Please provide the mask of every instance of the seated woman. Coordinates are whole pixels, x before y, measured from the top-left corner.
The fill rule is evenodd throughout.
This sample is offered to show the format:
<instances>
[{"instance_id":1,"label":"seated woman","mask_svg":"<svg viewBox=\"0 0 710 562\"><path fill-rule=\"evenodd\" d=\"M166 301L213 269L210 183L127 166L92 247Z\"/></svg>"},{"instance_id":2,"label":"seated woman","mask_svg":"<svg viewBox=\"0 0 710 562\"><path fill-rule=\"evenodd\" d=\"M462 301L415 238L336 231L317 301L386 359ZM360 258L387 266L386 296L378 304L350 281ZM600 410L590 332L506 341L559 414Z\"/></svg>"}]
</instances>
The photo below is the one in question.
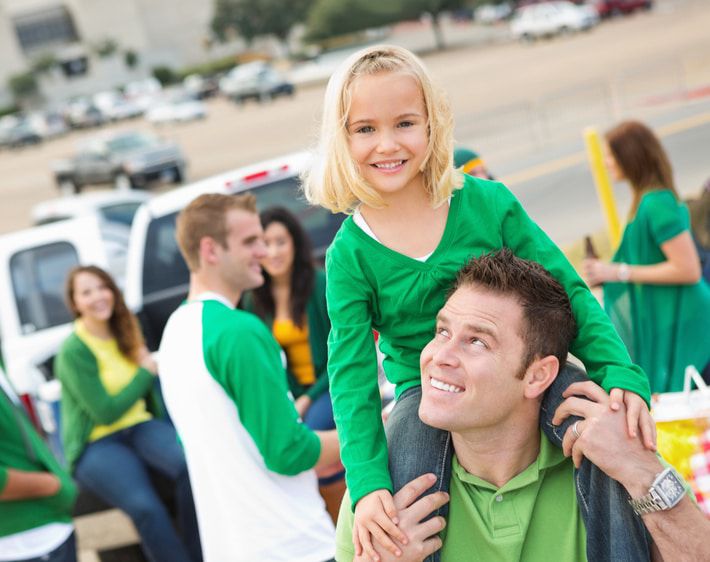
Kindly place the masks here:
<instances>
[{"instance_id":1,"label":"seated woman","mask_svg":"<svg viewBox=\"0 0 710 562\"><path fill-rule=\"evenodd\" d=\"M327 430L335 428L331 401L328 389L327 360L327 340L330 327L325 298L325 273L314 266L310 240L296 217L285 208L273 207L260 214L268 255L262 262L265 282L262 286L246 294L241 305L258 316L270 327L275 338L285 351L289 386L295 399L295 406L305 424L314 430ZM339 470L336 474L320 480L322 494L326 501L329 513L336 519L344 487L343 473Z\"/></svg>"},{"instance_id":2,"label":"seated woman","mask_svg":"<svg viewBox=\"0 0 710 562\"><path fill-rule=\"evenodd\" d=\"M158 368L145 346L136 319L127 308L121 293L111 277L97 266L74 268L68 276L66 294L68 306L75 316L74 331L63 344L55 360L55 371L62 384L61 416L62 434L67 462L79 484L109 504L126 512L132 520L141 538L143 551L150 562L187 562L201 560L199 536L186 463L174 429L168 421L155 418L149 409ZM149 475L150 468L175 482L177 518L183 536L178 535L168 512L155 489Z\"/></svg>"}]
</instances>

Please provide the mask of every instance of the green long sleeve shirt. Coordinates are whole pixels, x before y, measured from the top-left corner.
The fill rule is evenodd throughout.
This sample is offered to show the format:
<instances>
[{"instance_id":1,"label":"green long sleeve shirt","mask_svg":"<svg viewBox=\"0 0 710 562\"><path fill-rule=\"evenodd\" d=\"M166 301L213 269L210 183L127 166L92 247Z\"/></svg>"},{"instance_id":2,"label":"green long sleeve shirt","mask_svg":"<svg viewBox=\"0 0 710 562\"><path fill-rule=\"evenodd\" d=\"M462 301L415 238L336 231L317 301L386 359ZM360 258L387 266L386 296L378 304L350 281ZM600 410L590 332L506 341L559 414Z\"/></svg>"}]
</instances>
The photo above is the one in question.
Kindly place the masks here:
<instances>
[{"instance_id":1,"label":"green long sleeve shirt","mask_svg":"<svg viewBox=\"0 0 710 562\"><path fill-rule=\"evenodd\" d=\"M7 484L9 469L30 472L48 472L53 474L60 480L60 489L56 494L47 497L18 500L0 500L0 538L55 522L71 523L71 513L77 493L76 487L67 471L63 469L46 444L38 434L19 405L15 405L0 386L0 493L4 490Z\"/></svg>"},{"instance_id":2,"label":"green long sleeve shirt","mask_svg":"<svg viewBox=\"0 0 710 562\"><path fill-rule=\"evenodd\" d=\"M396 385L398 397L407 388L420 384L419 354L434 334L436 316L459 269L471 258L507 246L519 257L540 263L564 286L569 296L579 331L570 351L584 363L590 377L607 391L615 387L631 391L650 401L649 381L643 371L631 362L627 351L601 307L559 249L529 217L512 193L502 184L466 176L465 185L453 193L446 225L441 241L431 256L423 262L405 256L382 245L358 227L351 217L344 222L326 256L328 310L332 326L329 338L329 361L330 391L341 444L341 454L353 505L363 496L377 489L392 489L377 381L377 363L372 328L380 332L380 349L385 354L384 367L388 379Z\"/></svg>"},{"instance_id":3,"label":"green long sleeve shirt","mask_svg":"<svg viewBox=\"0 0 710 562\"><path fill-rule=\"evenodd\" d=\"M117 394L112 395L107 392L100 379L97 360L89 348L76 334L72 333L62 346L55 360L54 366L56 375L62 384L61 413L61 433L68 466L73 470L76 461L82 453L94 426L111 424L120 418L138 399L146 397L152 390L155 378L148 370L139 367L132 381Z\"/></svg>"}]
</instances>

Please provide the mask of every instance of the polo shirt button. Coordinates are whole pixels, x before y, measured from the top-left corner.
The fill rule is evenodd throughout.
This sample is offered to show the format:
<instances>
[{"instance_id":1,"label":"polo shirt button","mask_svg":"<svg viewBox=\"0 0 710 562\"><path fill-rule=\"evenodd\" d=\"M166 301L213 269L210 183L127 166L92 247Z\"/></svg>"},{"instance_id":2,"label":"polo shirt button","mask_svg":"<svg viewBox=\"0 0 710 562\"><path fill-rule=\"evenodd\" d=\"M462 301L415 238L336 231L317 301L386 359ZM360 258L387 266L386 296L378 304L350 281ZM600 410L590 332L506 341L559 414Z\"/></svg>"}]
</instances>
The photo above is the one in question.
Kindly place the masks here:
<instances>
[{"instance_id":1,"label":"polo shirt button","mask_svg":"<svg viewBox=\"0 0 710 562\"><path fill-rule=\"evenodd\" d=\"M502 502L503 500L503 496L504 495L500 494L496 496L495 500L498 502Z\"/></svg>"}]
</instances>

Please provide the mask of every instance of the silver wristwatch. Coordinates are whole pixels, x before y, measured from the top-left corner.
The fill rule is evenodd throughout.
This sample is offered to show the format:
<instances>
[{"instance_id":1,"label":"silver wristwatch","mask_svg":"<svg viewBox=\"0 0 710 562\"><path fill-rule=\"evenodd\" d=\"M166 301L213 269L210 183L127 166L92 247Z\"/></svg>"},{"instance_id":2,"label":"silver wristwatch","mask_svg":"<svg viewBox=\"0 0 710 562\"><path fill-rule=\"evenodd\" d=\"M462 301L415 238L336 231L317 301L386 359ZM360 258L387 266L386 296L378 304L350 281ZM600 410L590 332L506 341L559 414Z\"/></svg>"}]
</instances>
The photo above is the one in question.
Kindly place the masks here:
<instances>
[{"instance_id":1,"label":"silver wristwatch","mask_svg":"<svg viewBox=\"0 0 710 562\"><path fill-rule=\"evenodd\" d=\"M685 494L685 489L682 479L673 468L669 467L656 476L649 490L648 494L638 499L630 499L629 502L636 514L641 515L659 511L668 510L678 504Z\"/></svg>"}]
</instances>

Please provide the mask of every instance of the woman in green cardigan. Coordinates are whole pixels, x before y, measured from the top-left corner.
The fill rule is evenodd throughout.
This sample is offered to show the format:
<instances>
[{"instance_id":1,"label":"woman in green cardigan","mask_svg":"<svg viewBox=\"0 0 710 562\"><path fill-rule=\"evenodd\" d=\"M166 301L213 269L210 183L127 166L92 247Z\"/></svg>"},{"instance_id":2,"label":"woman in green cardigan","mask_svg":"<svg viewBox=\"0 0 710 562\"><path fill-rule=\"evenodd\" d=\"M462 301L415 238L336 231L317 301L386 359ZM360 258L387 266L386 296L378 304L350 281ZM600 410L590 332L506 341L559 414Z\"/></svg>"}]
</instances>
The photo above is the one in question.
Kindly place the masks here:
<instances>
[{"instance_id":1,"label":"woman in green cardigan","mask_svg":"<svg viewBox=\"0 0 710 562\"><path fill-rule=\"evenodd\" d=\"M265 282L262 286L245 294L242 304L244 308L256 314L267 324L286 355L288 383L295 400L295 407L307 426L314 430L329 430L335 427L328 385L327 364L327 340L330 328L325 296L325 273L314 266L311 242L297 218L285 208L271 207L260 214L268 255L262 262ZM320 478L321 490L332 513L337 518L343 473L339 470L336 474ZM322 487L337 483L338 493L331 494Z\"/></svg>"},{"instance_id":2,"label":"woman in green cardigan","mask_svg":"<svg viewBox=\"0 0 710 562\"><path fill-rule=\"evenodd\" d=\"M151 562L188 562L201 560L196 518L186 463L173 426L166 420L154 418L148 407L157 373L157 366L146 348L135 317L126 306L121 293L110 276L97 266L73 268L68 277L66 295L68 306L75 316L74 331L63 344L55 360L55 371L62 384L61 417L63 443L68 464L79 484L109 504L126 512L132 520L141 538L143 551ZM150 470L156 471L174 482L178 521L183 535L178 535L170 516L154 487L149 474Z\"/></svg>"}]
</instances>

